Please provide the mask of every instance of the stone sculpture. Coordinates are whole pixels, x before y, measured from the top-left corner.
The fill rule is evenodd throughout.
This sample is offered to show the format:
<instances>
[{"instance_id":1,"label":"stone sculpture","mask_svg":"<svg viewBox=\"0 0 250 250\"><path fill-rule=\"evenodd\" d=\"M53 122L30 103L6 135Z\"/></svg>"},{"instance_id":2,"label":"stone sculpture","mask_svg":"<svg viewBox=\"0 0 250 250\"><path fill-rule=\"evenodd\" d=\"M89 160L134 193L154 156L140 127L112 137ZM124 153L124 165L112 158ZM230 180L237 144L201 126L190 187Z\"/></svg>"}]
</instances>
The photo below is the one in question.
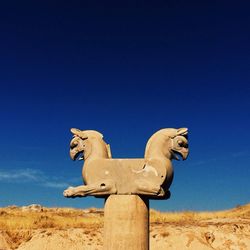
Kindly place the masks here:
<instances>
[{"instance_id":1,"label":"stone sculpture","mask_svg":"<svg viewBox=\"0 0 250 250\"><path fill-rule=\"evenodd\" d=\"M168 199L170 194L169 190L173 177L173 170L171 161L174 159L179 160L180 156L184 161L187 157L189 152L188 145L188 128L175 129L171 128L161 129L151 136L147 143L145 151L145 155L143 159L112 159L111 152L109 145L103 139L103 135L97 131L91 130L82 131L78 129L72 128L73 138L70 144L70 157L74 160L84 160L82 174L85 185L74 187L70 187L64 191L64 196L73 198L91 195L98 197L108 196L112 194L127 195L135 194L148 196L155 199Z\"/></svg>"}]
</instances>

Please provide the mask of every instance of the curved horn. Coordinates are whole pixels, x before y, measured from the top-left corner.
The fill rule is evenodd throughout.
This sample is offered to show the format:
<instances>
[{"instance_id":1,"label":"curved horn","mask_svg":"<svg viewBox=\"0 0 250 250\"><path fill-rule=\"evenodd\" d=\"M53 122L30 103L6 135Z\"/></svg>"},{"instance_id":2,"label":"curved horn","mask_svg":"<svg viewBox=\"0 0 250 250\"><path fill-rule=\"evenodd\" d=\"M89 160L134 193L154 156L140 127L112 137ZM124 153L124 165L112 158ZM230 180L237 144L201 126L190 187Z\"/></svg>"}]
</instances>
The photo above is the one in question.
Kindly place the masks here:
<instances>
[{"instance_id":1,"label":"curved horn","mask_svg":"<svg viewBox=\"0 0 250 250\"><path fill-rule=\"evenodd\" d=\"M77 135L79 137L83 139L87 139L88 137L82 133L84 132L80 130L75 128L71 128L70 130L73 135Z\"/></svg>"},{"instance_id":2,"label":"curved horn","mask_svg":"<svg viewBox=\"0 0 250 250\"><path fill-rule=\"evenodd\" d=\"M188 133L188 129L186 128L179 128L177 131L177 135L187 135Z\"/></svg>"},{"instance_id":3,"label":"curved horn","mask_svg":"<svg viewBox=\"0 0 250 250\"><path fill-rule=\"evenodd\" d=\"M93 130L86 130L82 131L78 129L74 128L71 128L71 133L72 131L73 135L76 135L83 139L86 139L90 137L100 137L102 140L103 136L103 135L97 131Z\"/></svg>"}]
</instances>

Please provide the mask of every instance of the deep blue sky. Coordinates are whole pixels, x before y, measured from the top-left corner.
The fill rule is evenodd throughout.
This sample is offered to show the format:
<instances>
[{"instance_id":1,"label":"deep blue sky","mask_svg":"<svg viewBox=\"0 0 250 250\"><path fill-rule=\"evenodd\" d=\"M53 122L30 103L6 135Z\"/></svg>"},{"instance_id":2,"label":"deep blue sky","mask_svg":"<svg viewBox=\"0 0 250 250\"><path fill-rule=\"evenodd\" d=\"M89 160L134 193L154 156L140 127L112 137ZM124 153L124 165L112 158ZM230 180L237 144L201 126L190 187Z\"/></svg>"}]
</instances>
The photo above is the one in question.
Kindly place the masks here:
<instances>
[{"instance_id":1,"label":"deep blue sky","mask_svg":"<svg viewBox=\"0 0 250 250\"><path fill-rule=\"evenodd\" d=\"M81 185L81 162L72 162L68 154L71 137L69 130L73 126L82 129L95 129L103 133L106 141L111 144L113 157L142 157L147 140L156 130L167 127L189 127L190 156L186 162L174 162L175 178L171 187L172 197L166 201L151 201L151 207L163 210L211 210L228 208L250 202L250 73L250 28L249 3L241 1L152 1L148 3L138 1L124 2L90 1L40 1L14 1L0 6L0 119L0 187L1 193L0 206L39 203L46 206L102 207L103 199L87 198L70 200L63 198L62 193L67 185Z\"/></svg>"}]
</instances>

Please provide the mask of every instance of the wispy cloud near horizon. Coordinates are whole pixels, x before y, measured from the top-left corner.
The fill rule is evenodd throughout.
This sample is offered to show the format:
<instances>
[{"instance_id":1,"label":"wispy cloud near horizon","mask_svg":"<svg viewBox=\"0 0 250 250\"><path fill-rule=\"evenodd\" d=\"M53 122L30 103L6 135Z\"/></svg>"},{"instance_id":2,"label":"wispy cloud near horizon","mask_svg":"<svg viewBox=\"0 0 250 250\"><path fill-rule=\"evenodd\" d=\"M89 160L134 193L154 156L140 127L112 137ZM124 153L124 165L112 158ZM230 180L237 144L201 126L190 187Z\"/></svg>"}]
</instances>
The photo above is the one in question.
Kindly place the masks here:
<instances>
[{"instance_id":1,"label":"wispy cloud near horizon","mask_svg":"<svg viewBox=\"0 0 250 250\"><path fill-rule=\"evenodd\" d=\"M6 170L0 169L0 181L2 182L15 183L30 183L32 182L38 185L51 188L66 188L70 186L68 182L62 179L53 177L54 178L52 178L48 176L42 171L37 169L26 168L24 169L13 169L8 171Z\"/></svg>"},{"instance_id":2,"label":"wispy cloud near horizon","mask_svg":"<svg viewBox=\"0 0 250 250\"><path fill-rule=\"evenodd\" d=\"M47 181L41 184L41 185L46 187L57 188L61 188L59 189L63 188L66 188L70 186L68 183L64 182L57 182L53 181L55 182L49 181Z\"/></svg>"},{"instance_id":3,"label":"wispy cloud near horizon","mask_svg":"<svg viewBox=\"0 0 250 250\"><path fill-rule=\"evenodd\" d=\"M39 170L27 168L25 169L20 169L7 171L5 170L0 170L0 180L3 181L19 181L24 182L35 181L41 178L41 174L42 175L44 174Z\"/></svg>"}]
</instances>

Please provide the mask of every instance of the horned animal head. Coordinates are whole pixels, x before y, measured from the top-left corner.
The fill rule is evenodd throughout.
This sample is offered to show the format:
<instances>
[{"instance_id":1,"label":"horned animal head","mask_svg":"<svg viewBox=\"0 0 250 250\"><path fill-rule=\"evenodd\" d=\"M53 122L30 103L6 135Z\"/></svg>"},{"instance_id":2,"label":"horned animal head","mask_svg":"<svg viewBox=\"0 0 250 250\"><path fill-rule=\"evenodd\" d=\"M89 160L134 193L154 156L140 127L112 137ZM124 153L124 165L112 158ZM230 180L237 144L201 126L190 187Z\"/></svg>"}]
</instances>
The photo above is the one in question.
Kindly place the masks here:
<instances>
[{"instance_id":1,"label":"horned animal head","mask_svg":"<svg viewBox=\"0 0 250 250\"><path fill-rule=\"evenodd\" d=\"M151 137L148 141L145 152L145 158L150 158L148 157L156 156L162 154L171 160L173 159L180 160L180 156L184 161L187 157L189 152L188 145L188 129L186 128L182 128L176 129L172 128L168 128L166 129L162 129L158 131L154 134Z\"/></svg>"},{"instance_id":2,"label":"horned animal head","mask_svg":"<svg viewBox=\"0 0 250 250\"><path fill-rule=\"evenodd\" d=\"M103 135L100 133L94 130L86 130L82 131L78 129L72 127L71 131L73 135L73 138L70 143L70 156L72 160L86 160L93 152L93 150L95 154L104 155L102 156L110 155L109 148L107 144L103 141Z\"/></svg>"},{"instance_id":3,"label":"horned animal head","mask_svg":"<svg viewBox=\"0 0 250 250\"><path fill-rule=\"evenodd\" d=\"M180 128L179 130L178 128L173 136L170 136L172 142L171 142L172 144L170 149L172 153L172 157L177 160L179 160L179 156L181 156L184 161L188 156L189 152L188 143L188 129L186 128Z\"/></svg>"}]
</instances>

